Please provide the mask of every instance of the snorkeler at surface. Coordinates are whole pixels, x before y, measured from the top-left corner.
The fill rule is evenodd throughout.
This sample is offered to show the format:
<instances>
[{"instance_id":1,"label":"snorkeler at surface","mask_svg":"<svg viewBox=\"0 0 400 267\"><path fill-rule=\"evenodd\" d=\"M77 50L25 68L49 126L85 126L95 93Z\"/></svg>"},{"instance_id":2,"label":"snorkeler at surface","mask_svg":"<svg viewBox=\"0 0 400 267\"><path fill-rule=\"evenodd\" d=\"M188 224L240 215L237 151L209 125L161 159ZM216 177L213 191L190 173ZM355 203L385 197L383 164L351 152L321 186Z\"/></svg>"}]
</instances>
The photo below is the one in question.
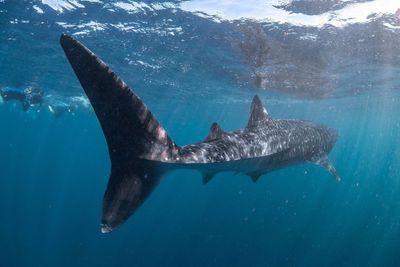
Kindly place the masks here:
<instances>
[{"instance_id":1,"label":"snorkeler at surface","mask_svg":"<svg viewBox=\"0 0 400 267\"><path fill-rule=\"evenodd\" d=\"M23 110L26 111L32 106L38 104L47 107L50 112L57 118L65 113L69 113L73 114L79 110L91 110L91 107L89 101L86 97L82 96L71 96L67 97L54 94L48 94L44 95L43 90L29 86L30 87L5 86L7 87L0 88L0 103L14 100L18 101L22 103Z\"/></svg>"},{"instance_id":2,"label":"snorkeler at surface","mask_svg":"<svg viewBox=\"0 0 400 267\"><path fill-rule=\"evenodd\" d=\"M60 96L48 95L45 97L45 101L47 105L50 112L53 113L56 118L60 117L62 114L67 113L71 113L73 114L80 109L90 109L90 106L91 107L87 98L82 96L62 97Z\"/></svg>"},{"instance_id":3,"label":"snorkeler at surface","mask_svg":"<svg viewBox=\"0 0 400 267\"><path fill-rule=\"evenodd\" d=\"M22 103L23 111L27 111L31 105L40 104L42 103L43 96L43 92L42 90L38 88L34 88L30 86L24 88L12 86L8 86L0 89L0 94L4 102L5 101L17 100Z\"/></svg>"}]
</instances>

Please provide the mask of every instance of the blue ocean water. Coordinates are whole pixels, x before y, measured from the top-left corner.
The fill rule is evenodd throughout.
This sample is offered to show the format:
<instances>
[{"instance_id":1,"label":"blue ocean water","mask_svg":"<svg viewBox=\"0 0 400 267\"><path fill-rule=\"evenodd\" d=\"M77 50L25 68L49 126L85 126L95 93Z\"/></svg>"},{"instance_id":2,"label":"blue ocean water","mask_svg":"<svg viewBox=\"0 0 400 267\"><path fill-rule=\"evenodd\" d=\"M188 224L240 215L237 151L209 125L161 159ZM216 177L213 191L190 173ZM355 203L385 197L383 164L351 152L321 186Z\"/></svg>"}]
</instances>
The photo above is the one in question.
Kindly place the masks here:
<instances>
[{"instance_id":1,"label":"blue ocean water","mask_svg":"<svg viewBox=\"0 0 400 267\"><path fill-rule=\"evenodd\" d=\"M348 25L298 25L293 22L262 21L216 18L213 14L195 13L186 6L191 2L79 1L6 1L0 1L0 86L41 87L46 94L43 104L34 106L24 113L19 102L0 102L0 266L398 266L400 262L398 251L400 242L400 141L399 47L399 21L397 15L388 12L354 24L350 18ZM107 147L99 124L91 108L83 105L56 118L49 108L55 100L70 101L72 97L83 97L83 92L58 43L61 32L71 34L99 55L129 84L148 106L177 144L183 145L204 139L212 122L217 121L227 131L245 127L252 97L258 93L272 117L312 120L338 129L340 136L330 156L343 181L339 184L321 167L308 164L294 166L266 174L255 184L244 174L220 173L208 185L202 185L200 174L194 171L179 171L167 175L145 203L122 227L107 235L100 233L101 205L110 170ZM322 7L312 13L326 14L330 8L340 15L340 10L366 3L362 1L343 1L342 6ZM292 2L284 7L295 14L308 14ZM262 71L269 75L262 86L257 85L255 78ZM256 44L268 44L267 55ZM260 25L263 33L254 40L248 37L258 33ZM253 63L264 55L266 61L261 65Z\"/></svg>"}]
</instances>

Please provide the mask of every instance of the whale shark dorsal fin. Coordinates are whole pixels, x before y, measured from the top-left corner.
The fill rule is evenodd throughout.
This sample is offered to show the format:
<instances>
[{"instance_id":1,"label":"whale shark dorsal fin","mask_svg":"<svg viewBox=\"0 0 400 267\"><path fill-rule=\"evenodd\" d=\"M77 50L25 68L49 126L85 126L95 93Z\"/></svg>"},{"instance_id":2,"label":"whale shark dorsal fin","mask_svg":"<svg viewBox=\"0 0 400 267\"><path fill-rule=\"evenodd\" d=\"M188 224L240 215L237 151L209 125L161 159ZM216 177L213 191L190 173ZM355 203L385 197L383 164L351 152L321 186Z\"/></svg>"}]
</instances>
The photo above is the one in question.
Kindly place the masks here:
<instances>
[{"instance_id":1,"label":"whale shark dorsal fin","mask_svg":"<svg viewBox=\"0 0 400 267\"><path fill-rule=\"evenodd\" d=\"M221 138L223 134L223 130L222 129L218 123L215 122L211 125L209 133L205 140L208 141Z\"/></svg>"},{"instance_id":2,"label":"whale shark dorsal fin","mask_svg":"<svg viewBox=\"0 0 400 267\"><path fill-rule=\"evenodd\" d=\"M260 98L256 95L252 100L250 117L247 126L247 128L255 127L263 123L266 123L272 120L267 111L263 105Z\"/></svg>"}]
</instances>

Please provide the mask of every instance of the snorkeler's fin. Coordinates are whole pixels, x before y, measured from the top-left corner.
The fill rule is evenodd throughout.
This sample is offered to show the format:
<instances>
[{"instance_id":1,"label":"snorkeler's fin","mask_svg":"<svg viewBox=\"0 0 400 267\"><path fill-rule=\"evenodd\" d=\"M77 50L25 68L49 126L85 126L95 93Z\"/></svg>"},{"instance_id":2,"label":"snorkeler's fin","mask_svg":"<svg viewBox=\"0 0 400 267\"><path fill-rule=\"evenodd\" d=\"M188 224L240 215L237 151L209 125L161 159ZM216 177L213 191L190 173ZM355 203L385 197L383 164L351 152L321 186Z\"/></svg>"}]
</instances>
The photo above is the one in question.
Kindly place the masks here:
<instances>
[{"instance_id":1,"label":"snorkeler's fin","mask_svg":"<svg viewBox=\"0 0 400 267\"><path fill-rule=\"evenodd\" d=\"M143 202L156 186L162 173L161 169L155 166L154 162L167 161L169 157L177 151L176 145L169 137L164 129L139 97L99 58L82 44L71 37L63 34L60 39L61 45L73 69L92 105L103 130L107 142L111 163L111 173L103 204L102 232L109 232L124 222Z\"/></svg>"},{"instance_id":2,"label":"snorkeler's fin","mask_svg":"<svg viewBox=\"0 0 400 267\"><path fill-rule=\"evenodd\" d=\"M23 111L27 111L30 107L31 106L29 102L30 101L25 100L23 102L22 100L22 105Z\"/></svg>"}]
</instances>

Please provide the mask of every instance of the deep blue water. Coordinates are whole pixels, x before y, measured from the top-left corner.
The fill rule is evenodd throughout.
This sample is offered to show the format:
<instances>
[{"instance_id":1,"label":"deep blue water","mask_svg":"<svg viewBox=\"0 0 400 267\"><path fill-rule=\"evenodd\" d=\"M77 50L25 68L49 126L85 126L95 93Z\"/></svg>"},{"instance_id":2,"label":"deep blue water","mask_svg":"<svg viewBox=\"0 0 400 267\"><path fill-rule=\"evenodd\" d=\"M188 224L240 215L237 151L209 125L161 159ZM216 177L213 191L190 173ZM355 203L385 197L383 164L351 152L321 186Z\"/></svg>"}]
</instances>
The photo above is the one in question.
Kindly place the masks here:
<instances>
[{"instance_id":1,"label":"deep blue water","mask_svg":"<svg viewBox=\"0 0 400 267\"><path fill-rule=\"evenodd\" d=\"M387 22L397 25L396 17L383 16L364 24L356 24L337 29L333 27L311 28L272 23L262 24L273 44L271 59L283 55L286 63L275 69L277 61L272 60L262 68L286 71L288 79L281 81L279 74L274 80L287 83L290 87L260 88L254 84L253 65L240 50L241 34L237 29L238 21L224 21L220 23L179 9L167 8L154 12L129 13L123 10L108 11L110 4L81 1L85 8L65 9L61 13L43 1L0 1L0 85L33 86L42 88L48 96L42 106L33 106L25 113L18 102L0 102L0 266L400 266L400 219L400 112L398 40L399 32L380 27ZM273 118L311 119L339 130L340 138L329 156L343 180L339 184L321 167L308 164L294 166L266 174L255 184L245 175L219 174L208 185L202 185L200 173L192 171L180 171L167 175L145 203L122 227L109 234L100 234L100 223L102 199L109 175L110 165L107 148L99 123L90 108L80 107L75 111L56 118L47 108L56 97L67 101L72 96L83 96L82 91L59 46L58 39L62 32L73 34L107 62L130 85L149 107L178 145L196 142L205 138L212 122L218 121L225 130L234 130L246 126L252 95L259 94ZM301 69L316 64L320 70L313 79L306 80ZM346 51L355 46L351 40L356 36L369 36L367 43L359 44L350 58ZM120 23L134 23L139 31L120 30L109 25ZM92 20L103 24L103 31L78 26ZM304 87L295 87L299 78L313 90L304 93ZM390 47L376 44L383 36L392 43ZM319 37L306 43L301 37L311 33ZM56 22L64 22L73 25L65 28ZM44 13L37 13L33 6L41 8ZM83 29L88 30L85 34L75 34ZM342 38L339 46L332 41ZM376 37L369 35L373 27ZM180 26L178 32L169 29ZM242 21L251 25L258 23Z\"/></svg>"}]
</instances>

